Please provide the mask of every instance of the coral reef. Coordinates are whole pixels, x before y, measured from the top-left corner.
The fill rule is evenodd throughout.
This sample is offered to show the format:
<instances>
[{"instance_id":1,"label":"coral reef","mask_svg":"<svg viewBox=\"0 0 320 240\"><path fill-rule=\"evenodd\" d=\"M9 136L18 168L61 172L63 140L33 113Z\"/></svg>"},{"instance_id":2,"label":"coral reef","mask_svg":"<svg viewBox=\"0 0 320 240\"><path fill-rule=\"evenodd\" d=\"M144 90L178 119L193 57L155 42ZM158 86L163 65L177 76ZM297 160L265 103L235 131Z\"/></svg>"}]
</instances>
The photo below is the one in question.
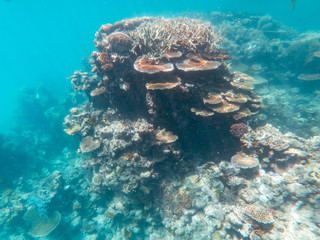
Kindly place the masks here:
<instances>
[{"instance_id":1,"label":"coral reef","mask_svg":"<svg viewBox=\"0 0 320 240\"><path fill-rule=\"evenodd\" d=\"M156 128L166 129L179 137L179 142L193 146L190 134L194 134L193 126L201 124L204 131L208 131L220 124L222 138L223 130L239 119L248 118L256 113L258 108L262 107L260 99L250 91L255 87L251 83L253 79L242 73L236 72L230 72L227 65L224 61L230 59L226 53L218 47L221 38L212 26L207 22L185 18L168 19L160 18L136 18L102 26L96 36L95 42L98 52L92 52L93 71L98 75L77 72L71 77L74 88L80 91L85 91L94 107L104 111L109 107L117 110L117 114L134 120L139 116L145 119ZM73 135L74 129L78 130L78 125L71 125L67 132ZM197 136L198 141L212 141L201 134ZM229 119L231 115L235 121ZM223 119L228 121L222 124Z\"/></svg>"},{"instance_id":2,"label":"coral reef","mask_svg":"<svg viewBox=\"0 0 320 240\"><path fill-rule=\"evenodd\" d=\"M136 18L103 25L96 34L95 44L97 49L90 60L93 72L85 62L85 71L76 71L70 78L74 91L61 103L44 91L30 90L25 92L21 100L26 118L21 120L26 126L20 137L0 137L0 158L3 163L3 171L19 169L30 173L21 175L17 172L10 188L4 187L10 173L1 174L0 239L31 239L37 237L52 239L230 239L317 239L320 234L319 173L320 141L318 124L319 118L319 92L301 93L300 88L317 84L318 38L317 34L299 34L266 16L250 16L238 13L232 14L212 13L201 15L202 19L211 20L213 26L207 21L184 18ZM64 120L65 134L59 125L63 114L67 115ZM232 60L221 47L222 43L232 56ZM74 147L63 139L68 139L78 144ZM278 82L290 80L289 87ZM14 159L24 157L29 164ZM60 143L51 147L49 142Z\"/></svg>"},{"instance_id":3,"label":"coral reef","mask_svg":"<svg viewBox=\"0 0 320 240\"><path fill-rule=\"evenodd\" d=\"M259 93L263 91L264 78L257 75L266 71L262 64L262 58L270 57L275 51L269 43L269 38L277 34L281 26L268 17L247 21L239 22L238 35L251 25L258 24L257 28L249 31L243 44L248 44L241 56L234 47L235 63L248 62L250 58L257 60L246 73L240 69L232 73L227 61L231 58L217 45L223 40L208 22L183 18L172 19L156 18L136 18L102 26L96 36L95 44L98 51L92 53L92 73L75 72L71 79L75 90L85 92L89 101L80 107L73 108L65 119L66 133L80 135L81 141L79 152L85 153L83 166L86 170L86 181L78 184L89 191L76 191L82 198L73 203L75 218L71 221L75 228L80 228L94 238L102 235L118 238L189 239L233 239L237 238L262 239L280 239L288 235L287 227L293 228L300 237L315 236L316 232L302 231L297 230L298 221L291 221L285 214L296 208L296 202L315 194L317 187L310 192L306 191L307 182L299 183L295 180L297 174L308 175L307 171L302 173L298 169L307 162L311 168L314 156L318 154L318 137L307 140L291 133L283 134L269 123L263 127L252 128L239 120L258 125L267 119L267 110L262 102L264 96L260 97L253 92L256 86ZM101 207L100 199L107 199L107 206ZM82 212L87 205L96 206L92 209ZM116 232L111 233L107 226L112 225ZM309 219L308 224L314 229L316 225ZM263 51L265 55L259 59L258 51ZM219 28L227 30L225 21ZM286 37L295 35L288 30ZM266 41L251 42L253 38ZM137 204L145 204L144 209L139 208ZM227 39L230 51L231 40ZM264 114L257 114L260 108ZM306 209L314 204L308 203ZM294 192L296 186L300 191Z\"/></svg>"},{"instance_id":4,"label":"coral reef","mask_svg":"<svg viewBox=\"0 0 320 240\"><path fill-rule=\"evenodd\" d=\"M185 163L184 154L199 152L214 156L217 151L223 151L221 141L225 142L224 148L241 146L237 139L230 139L229 127L240 119L249 118L262 106L261 99L252 92L254 79L243 73L230 71L225 61L231 58L217 46L222 39L208 22L183 18L166 19L162 18L137 18L124 20L113 25L109 24L103 25L96 34L95 44L98 51L92 53L92 73L82 73L77 71L70 78L74 89L87 95L89 102L79 108L72 108L69 115L65 118L66 132L71 135L79 135L81 139L79 152L89 153L84 165L90 173L90 181L94 190L101 192L108 190L131 195L135 198L145 198L156 190L149 185L156 180L164 178L167 166L173 164L182 165L180 171ZM237 131L244 133L244 126Z\"/></svg>"}]
</instances>

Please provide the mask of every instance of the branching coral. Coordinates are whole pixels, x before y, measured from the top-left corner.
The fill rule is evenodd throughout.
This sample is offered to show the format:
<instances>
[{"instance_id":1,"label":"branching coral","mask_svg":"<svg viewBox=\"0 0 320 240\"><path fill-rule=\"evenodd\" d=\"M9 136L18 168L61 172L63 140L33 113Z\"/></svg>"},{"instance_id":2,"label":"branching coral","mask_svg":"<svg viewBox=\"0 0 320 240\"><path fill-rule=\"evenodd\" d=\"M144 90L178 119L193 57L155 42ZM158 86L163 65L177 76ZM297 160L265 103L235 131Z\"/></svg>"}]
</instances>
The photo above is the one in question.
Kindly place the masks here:
<instances>
[{"instance_id":1,"label":"branching coral","mask_svg":"<svg viewBox=\"0 0 320 240\"><path fill-rule=\"evenodd\" d=\"M160 56L168 50L178 49L184 53L188 52L197 53L211 53L217 51L218 49L217 45L221 40L216 31L209 22L205 22L200 20L184 18L174 18L170 19L160 18L154 18L149 21L145 21L137 28L133 31L128 33L133 40L133 46L132 51L138 54L143 53L147 53L153 56Z\"/></svg>"}]
</instances>

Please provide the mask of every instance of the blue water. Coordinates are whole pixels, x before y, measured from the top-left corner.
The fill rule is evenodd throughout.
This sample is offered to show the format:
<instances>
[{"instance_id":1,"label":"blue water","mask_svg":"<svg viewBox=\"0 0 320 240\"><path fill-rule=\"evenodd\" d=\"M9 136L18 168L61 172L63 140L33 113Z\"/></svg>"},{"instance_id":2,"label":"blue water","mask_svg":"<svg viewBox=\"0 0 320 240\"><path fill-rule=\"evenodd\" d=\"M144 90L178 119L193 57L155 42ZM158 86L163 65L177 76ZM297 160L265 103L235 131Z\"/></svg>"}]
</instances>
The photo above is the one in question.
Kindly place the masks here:
<instances>
[{"instance_id":1,"label":"blue water","mask_svg":"<svg viewBox=\"0 0 320 240\"><path fill-rule=\"evenodd\" d=\"M267 14L289 26L301 31L318 30L318 17L320 6L317 0L297 1L295 11L290 10L290 0L279 1L275 0L263 1L236 0L196 1L170 1L164 0L142 1L94 1L64 1L60 0L52 1L29 1L13 0L9 1L1 0L0 5L0 27L1 31L0 46L1 57L0 62L1 81L0 100L2 115L0 122L0 132L7 132L12 125L13 113L17 105L17 96L20 89L24 86L35 86L42 85L49 88L55 94L63 94L69 83L65 78L81 67L80 61L83 56L89 55L94 48L93 42L94 34L102 24L114 22L126 18L149 15L160 15L173 16L186 11L201 11L205 12L230 10L251 12L262 15Z\"/></svg>"}]
</instances>

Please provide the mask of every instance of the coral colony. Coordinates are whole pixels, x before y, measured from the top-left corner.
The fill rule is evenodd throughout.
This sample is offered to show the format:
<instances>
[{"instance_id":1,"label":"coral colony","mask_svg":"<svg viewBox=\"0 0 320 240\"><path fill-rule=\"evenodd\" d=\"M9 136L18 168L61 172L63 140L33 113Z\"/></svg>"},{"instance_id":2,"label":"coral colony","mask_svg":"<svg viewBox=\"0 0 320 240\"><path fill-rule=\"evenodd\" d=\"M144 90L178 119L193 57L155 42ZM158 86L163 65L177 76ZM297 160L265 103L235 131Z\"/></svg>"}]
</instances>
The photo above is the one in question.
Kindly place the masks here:
<instances>
[{"instance_id":1,"label":"coral colony","mask_svg":"<svg viewBox=\"0 0 320 240\"><path fill-rule=\"evenodd\" d=\"M66 150L60 161L64 168L50 173L28 192L20 188L15 191L7 191L2 197L1 222L9 235L19 234L23 238L47 236L52 239L139 239L315 239L319 237L320 211L319 178L320 136L315 136L307 139L291 132L285 133L277 127L277 118L271 115L284 115L280 106L284 92L265 85L271 70L267 71L259 54L278 55L279 48L290 56L297 48L291 49L280 40L295 36L295 45L308 44L315 45L314 36L308 35L304 42L293 31L277 32L281 25L268 17L246 17L214 13L203 17L216 23L188 18L160 18L148 17L128 19L112 24L104 24L96 34L95 45L96 49L91 56L92 72L77 71L70 77L73 89L87 100L77 101L75 95L71 95L73 105L64 121L66 135L71 138L79 137L79 151L71 153ZM319 79L318 73L299 70L295 75L298 83L315 82ZM314 51L306 65L319 60L319 52ZM319 120L317 110L311 109L306 117ZM20 222L24 230L12 227L12 221ZM311 126L303 126L301 131L319 131ZM303 96L293 101L307 101L308 97ZM293 73L288 72L279 76L289 78ZM300 122L302 117L296 116L292 122ZM230 68L230 54L235 58ZM273 39L273 45L263 44ZM280 68L274 63L274 69ZM222 47L223 43L229 54Z\"/></svg>"}]
</instances>

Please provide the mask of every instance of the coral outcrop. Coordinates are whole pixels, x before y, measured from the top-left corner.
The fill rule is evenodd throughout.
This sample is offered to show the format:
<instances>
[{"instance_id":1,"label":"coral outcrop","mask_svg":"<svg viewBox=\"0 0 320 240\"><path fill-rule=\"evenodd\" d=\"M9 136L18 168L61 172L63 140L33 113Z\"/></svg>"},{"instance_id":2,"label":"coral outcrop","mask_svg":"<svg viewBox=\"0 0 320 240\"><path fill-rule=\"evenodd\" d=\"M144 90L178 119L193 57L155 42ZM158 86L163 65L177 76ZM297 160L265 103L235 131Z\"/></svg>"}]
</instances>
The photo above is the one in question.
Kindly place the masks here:
<instances>
[{"instance_id":1,"label":"coral outcrop","mask_svg":"<svg viewBox=\"0 0 320 240\"><path fill-rule=\"evenodd\" d=\"M192 148L194 141L214 144L213 136L197 134L196 126L202 127L201 131L211 132L220 128L220 137L227 135L229 126L238 120L247 118L256 113L258 108L262 107L261 100L251 91L254 87L251 83L253 79L242 73L230 71L225 61L231 58L217 45L223 40L215 29L209 22L184 18L167 19L163 18L137 18L124 20L113 25L109 24L103 25L96 34L95 44L98 51L92 53L93 74L76 72L71 78L75 90L85 91L94 107L100 111L105 111L109 108L116 110L118 116L136 121L139 117L144 119L155 128L166 129L179 137L178 143ZM72 134L80 129L77 125L71 124L67 131Z\"/></svg>"}]
</instances>

